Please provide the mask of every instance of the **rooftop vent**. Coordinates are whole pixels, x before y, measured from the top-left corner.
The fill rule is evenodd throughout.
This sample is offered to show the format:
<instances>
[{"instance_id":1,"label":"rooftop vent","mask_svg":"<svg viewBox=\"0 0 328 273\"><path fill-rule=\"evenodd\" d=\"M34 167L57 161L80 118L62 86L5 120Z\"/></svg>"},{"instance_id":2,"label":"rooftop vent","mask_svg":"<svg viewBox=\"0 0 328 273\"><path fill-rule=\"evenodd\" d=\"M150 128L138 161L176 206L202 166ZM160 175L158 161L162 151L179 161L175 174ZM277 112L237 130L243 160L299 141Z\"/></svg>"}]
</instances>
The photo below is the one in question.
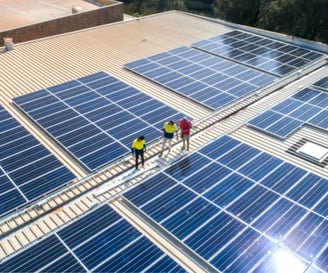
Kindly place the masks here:
<instances>
[{"instance_id":1,"label":"rooftop vent","mask_svg":"<svg viewBox=\"0 0 328 273\"><path fill-rule=\"evenodd\" d=\"M74 6L72 9L72 14L78 13L82 11L84 9L80 6Z\"/></svg>"},{"instance_id":2,"label":"rooftop vent","mask_svg":"<svg viewBox=\"0 0 328 273\"><path fill-rule=\"evenodd\" d=\"M312 142L308 141L309 142L305 142L296 152L315 160L319 162L322 162L327 158L328 154L328 149L322 146Z\"/></svg>"},{"instance_id":3,"label":"rooftop vent","mask_svg":"<svg viewBox=\"0 0 328 273\"><path fill-rule=\"evenodd\" d=\"M4 38L4 42L5 50L7 51L11 50L15 47L13 47L14 43L13 42L13 38L11 37L4 37L3 40Z\"/></svg>"}]
</instances>

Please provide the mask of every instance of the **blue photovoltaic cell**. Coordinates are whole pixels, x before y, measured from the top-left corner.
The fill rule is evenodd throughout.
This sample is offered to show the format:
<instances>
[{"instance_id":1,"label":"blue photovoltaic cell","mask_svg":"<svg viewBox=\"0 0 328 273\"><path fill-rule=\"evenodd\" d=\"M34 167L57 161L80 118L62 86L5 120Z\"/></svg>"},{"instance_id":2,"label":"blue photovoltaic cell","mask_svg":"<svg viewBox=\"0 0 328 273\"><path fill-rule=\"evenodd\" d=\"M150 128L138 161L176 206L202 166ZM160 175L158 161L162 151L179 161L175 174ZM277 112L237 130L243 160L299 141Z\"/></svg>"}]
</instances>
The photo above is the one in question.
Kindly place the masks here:
<instances>
[{"instance_id":1,"label":"blue photovoltaic cell","mask_svg":"<svg viewBox=\"0 0 328 273\"><path fill-rule=\"evenodd\" d=\"M18 207L21 205L22 205L27 202L27 199L15 188L13 188L13 189L5 191L6 192L1 193L0 198L0 214L2 214ZM4 175L0 178L3 179L3 178L7 179ZM8 181L9 183L9 178Z\"/></svg>"},{"instance_id":2,"label":"blue photovoltaic cell","mask_svg":"<svg viewBox=\"0 0 328 273\"><path fill-rule=\"evenodd\" d=\"M149 200L153 199L152 198L157 196L157 188L159 192L163 192L167 191L174 187L176 184L171 178L166 175L162 174L164 173L160 173L154 177L149 179L143 183L144 187L137 187L132 191L128 191L125 195L129 200L139 207L143 205L144 201L144 199ZM156 182L161 181L161 184Z\"/></svg>"},{"instance_id":3,"label":"blue photovoltaic cell","mask_svg":"<svg viewBox=\"0 0 328 273\"><path fill-rule=\"evenodd\" d=\"M197 170L201 169L201 168L206 165L211 161L198 154L194 154L182 160L177 164L174 165L167 170L167 174L178 180L183 180L184 178L194 174Z\"/></svg>"},{"instance_id":4,"label":"blue photovoltaic cell","mask_svg":"<svg viewBox=\"0 0 328 273\"><path fill-rule=\"evenodd\" d=\"M257 262L271 251L274 245L275 244L263 236L259 236L257 232L249 228L246 230L231 242L228 248L226 248L210 261L216 267L224 272L249 272L250 269L255 266Z\"/></svg>"},{"instance_id":5,"label":"blue photovoltaic cell","mask_svg":"<svg viewBox=\"0 0 328 273\"><path fill-rule=\"evenodd\" d=\"M328 226L328 221L321 217L314 214L310 214L305 217L289 235L286 241L290 249L309 260L311 259L312 253L319 253L325 246L327 242Z\"/></svg>"},{"instance_id":6,"label":"blue photovoltaic cell","mask_svg":"<svg viewBox=\"0 0 328 273\"><path fill-rule=\"evenodd\" d=\"M0 272L35 272L52 263L57 259L66 255L68 252L64 245L60 241L55 235L52 235L29 248L29 249L22 252L5 261L0 264ZM76 264L75 259L70 259L70 264ZM82 272L86 272L83 269ZM81 267L78 269L82 269Z\"/></svg>"},{"instance_id":7,"label":"blue photovoltaic cell","mask_svg":"<svg viewBox=\"0 0 328 273\"><path fill-rule=\"evenodd\" d=\"M302 169L298 168L291 164L286 162L282 162L284 163L278 165L275 169L275 171L266 175L265 178L260 178L261 183L264 185L273 189L281 194L283 194L294 185L294 182L290 177L297 180L301 179L306 173L306 171Z\"/></svg>"},{"instance_id":8,"label":"blue photovoltaic cell","mask_svg":"<svg viewBox=\"0 0 328 273\"><path fill-rule=\"evenodd\" d=\"M72 249L79 245L85 241L89 238L94 236L109 226L115 224L120 218L120 216L112 210L107 207L108 206L103 206L92 213L88 214L82 218L78 221L71 224L62 230L58 231L58 235L63 239L68 246ZM97 225L94 224L95 218L97 218Z\"/></svg>"},{"instance_id":9,"label":"blue photovoltaic cell","mask_svg":"<svg viewBox=\"0 0 328 273\"><path fill-rule=\"evenodd\" d=\"M279 238L285 235L286 232L290 230L291 226L294 222L293 220L289 222L289 218L292 219L291 217L297 217L298 219L304 216L306 212L306 210L300 207L285 199L280 199L272 205L266 212L255 220L252 225L254 227L258 230L266 234L267 234L273 238Z\"/></svg>"},{"instance_id":10,"label":"blue photovoltaic cell","mask_svg":"<svg viewBox=\"0 0 328 273\"><path fill-rule=\"evenodd\" d=\"M318 200L324 200L325 196L328 191L328 185L324 183L322 183L322 179L312 174L310 174L300 180L299 184L289 191L286 195L291 197L292 199L296 200L301 204L307 207L311 207L315 206L318 202ZM328 214L323 212L320 212L318 209L314 208L314 212L315 211L322 215L327 216ZM306 193L303 192L306 191Z\"/></svg>"},{"instance_id":11,"label":"blue photovoltaic cell","mask_svg":"<svg viewBox=\"0 0 328 273\"><path fill-rule=\"evenodd\" d=\"M163 252L152 243L145 237L143 236L135 242L129 248L125 249L118 255L112 258L108 261L98 267L96 272L140 272L145 269L149 267L156 266L157 262L161 263L164 258L168 259L168 256L163 255ZM180 272L187 272L176 264L173 266L172 265L170 270L177 270ZM173 263L172 259L170 263Z\"/></svg>"},{"instance_id":12,"label":"blue photovoltaic cell","mask_svg":"<svg viewBox=\"0 0 328 273\"><path fill-rule=\"evenodd\" d=\"M181 209L183 202L176 207L177 209L173 214L171 211L171 215L169 218L162 222L162 226L168 230L181 240L183 240L187 236L199 228L199 223L202 223L215 216L220 210L214 205L201 198L193 199L192 202L188 204Z\"/></svg>"},{"instance_id":13,"label":"blue photovoltaic cell","mask_svg":"<svg viewBox=\"0 0 328 273\"><path fill-rule=\"evenodd\" d=\"M194 48L200 49L218 56L221 56L246 65L253 67L280 77L285 76L325 56L322 53L283 42L277 41L273 39L237 30L229 32L206 40L199 41L192 44ZM327 89L328 84L322 82L322 86L326 84Z\"/></svg>"},{"instance_id":14,"label":"blue photovoltaic cell","mask_svg":"<svg viewBox=\"0 0 328 273\"><path fill-rule=\"evenodd\" d=\"M325 77L312 84L316 87L318 87L325 90L326 91L328 91L328 77Z\"/></svg>"},{"instance_id":15,"label":"blue photovoltaic cell","mask_svg":"<svg viewBox=\"0 0 328 273\"><path fill-rule=\"evenodd\" d=\"M210 180L214 184L221 180L221 179L225 179L230 173L230 170L225 167L224 166L220 167L215 163L210 163L210 164L201 169L197 172L194 173L184 182L186 185L199 193L201 193L208 190L208 181ZM181 171L183 172L183 168Z\"/></svg>"},{"instance_id":16,"label":"blue photovoltaic cell","mask_svg":"<svg viewBox=\"0 0 328 273\"><path fill-rule=\"evenodd\" d=\"M257 216L262 214L267 208L279 198L279 195L272 192L261 187L255 187L245 192L244 190L244 195L239 198L235 203L228 207L228 211L229 211L243 220L248 223L251 223Z\"/></svg>"},{"instance_id":17,"label":"blue photovoltaic cell","mask_svg":"<svg viewBox=\"0 0 328 273\"><path fill-rule=\"evenodd\" d=\"M63 256L58 260L48 265L42 269L42 272L65 272L69 273L76 272L76 273L81 272L88 272L83 267L75 258L72 254L68 254L64 256Z\"/></svg>"},{"instance_id":18,"label":"blue photovoltaic cell","mask_svg":"<svg viewBox=\"0 0 328 273\"><path fill-rule=\"evenodd\" d=\"M169 256L166 256L151 266L147 271L150 272L166 272L179 273L183 273L187 271L182 268L182 267L172 260Z\"/></svg>"},{"instance_id":19,"label":"blue photovoltaic cell","mask_svg":"<svg viewBox=\"0 0 328 273\"><path fill-rule=\"evenodd\" d=\"M0 185L1 189L0 196L0 215L18 207L51 191L71 181L75 176L54 156L39 142L0 105L0 132L1 136L0 141Z\"/></svg>"},{"instance_id":20,"label":"blue photovoltaic cell","mask_svg":"<svg viewBox=\"0 0 328 273\"><path fill-rule=\"evenodd\" d=\"M305 124L311 125L327 131L328 127L328 95L326 92L317 90L313 88L305 88L274 106L270 109L263 112L249 121L248 126L255 128L282 139L286 138Z\"/></svg>"},{"instance_id":21,"label":"blue photovoltaic cell","mask_svg":"<svg viewBox=\"0 0 328 273\"><path fill-rule=\"evenodd\" d=\"M273 82L277 77L250 68L222 58L214 56L192 48L186 47L181 47L126 64L126 68L151 80L166 87L207 107L214 110L221 108L239 99L248 95Z\"/></svg>"},{"instance_id":22,"label":"blue photovoltaic cell","mask_svg":"<svg viewBox=\"0 0 328 273\"><path fill-rule=\"evenodd\" d=\"M78 247L75 251L76 255L89 270L101 264L101 262L113 255L127 244L127 243L139 238L140 234L137 230L132 227L126 222L122 221L111 228L107 230L107 229L100 234L98 234L91 240ZM88 249L96 249L94 250L100 253L94 253L94 255L90 255ZM103 244L106 239L107 243Z\"/></svg>"},{"instance_id":23,"label":"blue photovoltaic cell","mask_svg":"<svg viewBox=\"0 0 328 273\"><path fill-rule=\"evenodd\" d=\"M318 201L316 205L314 206L313 210L320 214L321 215L323 215L327 217L328 215L328 198L323 198L322 200Z\"/></svg>"},{"instance_id":24,"label":"blue photovoltaic cell","mask_svg":"<svg viewBox=\"0 0 328 273\"><path fill-rule=\"evenodd\" d=\"M221 183L217 183L215 186L210 189L207 188L207 192L204 195L210 200L221 207L225 207L252 187L254 186L254 183L246 178L238 174L233 174L229 173L229 176L226 172L224 179ZM205 186L204 189L205 192Z\"/></svg>"},{"instance_id":25,"label":"blue photovoltaic cell","mask_svg":"<svg viewBox=\"0 0 328 273\"><path fill-rule=\"evenodd\" d=\"M320 268L323 268L326 272L328 269L328 248L326 248L320 255L317 259L314 264ZM315 270L314 272L316 272Z\"/></svg>"},{"instance_id":26,"label":"blue photovoltaic cell","mask_svg":"<svg viewBox=\"0 0 328 273\"><path fill-rule=\"evenodd\" d=\"M193 249L195 249L200 255L206 259L208 259L213 256L218 249L223 248L225 244L227 244L232 237L237 235L244 227L242 223L238 221L231 216L225 213L220 213L214 217L205 225L203 225L195 236L192 236L186 240L186 244ZM206 240L202 239L202 234L206 235ZM212 228L216 226L218 228ZM230 236L224 236L228 234Z\"/></svg>"},{"instance_id":27,"label":"blue photovoltaic cell","mask_svg":"<svg viewBox=\"0 0 328 273\"><path fill-rule=\"evenodd\" d=\"M272 156L235 139L225 135L212 142L148 179L143 183L124 193L124 197L212 265L222 272L279 272L278 265L271 260L277 255L276 250L281 249L283 255L280 259L287 259L288 255L301 262L305 269L325 250L327 240L323 234L327 234L328 223L327 218L327 190L328 180ZM324 272L328 265L326 259L322 259L315 265Z\"/></svg>"},{"instance_id":28,"label":"blue photovoltaic cell","mask_svg":"<svg viewBox=\"0 0 328 273\"><path fill-rule=\"evenodd\" d=\"M107 205L104 205L51 235L19 253L0 263L0 272L99 272L187 272L185 270L142 234Z\"/></svg>"},{"instance_id":29,"label":"blue photovoltaic cell","mask_svg":"<svg viewBox=\"0 0 328 273\"><path fill-rule=\"evenodd\" d=\"M99 72L84 77L15 98L13 101L38 124L85 166L88 170L92 171L128 153L133 139L141 135L145 136L147 142L151 142L160 136L163 123L167 120L178 120L185 115L113 77L103 72Z\"/></svg>"},{"instance_id":30,"label":"blue photovoltaic cell","mask_svg":"<svg viewBox=\"0 0 328 273\"><path fill-rule=\"evenodd\" d=\"M184 205L196 198L195 194L187 190L183 186L177 185L166 192L160 197L151 202L144 205L142 209L156 221L160 222L167 218L170 215L175 212ZM170 202L167 201L170 200ZM162 209L165 208L165 210Z\"/></svg>"}]
</instances>

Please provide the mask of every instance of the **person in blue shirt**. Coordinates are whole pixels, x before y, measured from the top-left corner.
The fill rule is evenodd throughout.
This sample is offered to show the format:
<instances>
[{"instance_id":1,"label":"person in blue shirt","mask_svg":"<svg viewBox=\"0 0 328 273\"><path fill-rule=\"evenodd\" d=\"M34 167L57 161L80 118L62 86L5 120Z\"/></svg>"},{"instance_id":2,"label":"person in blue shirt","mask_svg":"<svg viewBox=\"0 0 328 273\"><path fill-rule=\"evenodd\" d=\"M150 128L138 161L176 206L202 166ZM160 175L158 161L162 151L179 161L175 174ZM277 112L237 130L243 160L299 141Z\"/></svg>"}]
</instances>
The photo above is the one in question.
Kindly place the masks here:
<instances>
[{"instance_id":1,"label":"person in blue shirt","mask_svg":"<svg viewBox=\"0 0 328 273\"><path fill-rule=\"evenodd\" d=\"M169 153L171 150L171 142L173 138L175 133L176 133L178 129L176 123L172 120L169 121L164 123L163 128L163 140L162 147L161 151L159 155L161 157L163 152L165 148L166 142L168 142L169 146ZM178 134L177 137L178 139Z\"/></svg>"}]
</instances>

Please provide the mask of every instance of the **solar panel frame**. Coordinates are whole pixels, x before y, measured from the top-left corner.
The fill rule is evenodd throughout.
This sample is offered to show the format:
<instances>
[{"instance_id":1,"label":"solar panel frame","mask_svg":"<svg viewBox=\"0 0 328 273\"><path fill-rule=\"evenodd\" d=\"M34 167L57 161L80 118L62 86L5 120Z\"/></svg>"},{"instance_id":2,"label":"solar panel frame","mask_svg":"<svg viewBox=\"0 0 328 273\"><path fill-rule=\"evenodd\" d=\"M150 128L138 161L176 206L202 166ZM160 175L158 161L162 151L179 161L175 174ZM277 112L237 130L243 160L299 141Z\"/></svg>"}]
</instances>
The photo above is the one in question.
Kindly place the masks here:
<instances>
[{"instance_id":1,"label":"solar panel frame","mask_svg":"<svg viewBox=\"0 0 328 273\"><path fill-rule=\"evenodd\" d=\"M321 79L314 83L313 84L314 87L322 89L325 91L328 91L328 78L327 76L322 78Z\"/></svg>"},{"instance_id":2,"label":"solar panel frame","mask_svg":"<svg viewBox=\"0 0 328 273\"><path fill-rule=\"evenodd\" d=\"M23 206L36 199L59 188L72 181L76 176L65 166L31 134L2 106L0 106L0 126L1 130L0 147L0 183L1 187L0 200L0 215L9 213L13 210Z\"/></svg>"},{"instance_id":3,"label":"solar panel frame","mask_svg":"<svg viewBox=\"0 0 328 273\"><path fill-rule=\"evenodd\" d=\"M308 125L327 131L328 127L328 94L324 91L320 90L316 85L318 83L314 83L312 86L300 89L294 94L254 117L246 123L250 127L259 130L280 139L286 139L297 130L303 126ZM323 82L327 79L322 78L319 82Z\"/></svg>"},{"instance_id":4,"label":"solar panel frame","mask_svg":"<svg viewBox=\"0 0 328 273\"><path fill-rule=\"evenodd\" d=\"M230 61L219 57L217 57L189 47L183 46L142 59L131 62L124 65L125 68L157 83L175 92L207 107L212 110L217 110L239 99L247 96L274 81L276 77ZM222 95L231 97L229 99L221 100ZM242 74L242 79L238 79L239 74ZM208 94L208 90L212 91L211 95ZM263 78L260 80L254 80L257 78ZM199 96L200 93L205 97Z\"/></svg>"},{"instance_id":5,"label":"solar panel frame","mask_svg":"<svg viewBox=\"0 0 328 273\"><path fill-rule=\"evenodd\" d=\"M324 57L323 53L284 42L275 40L267 37L239 30L235 30L204 40L198 41L192 44L193 47L215 55L223 57L261 70L272 74L278 77L284 77L302 68L310 63L318 60Z\"/></svg>"},{"instance_id":6,"label":"solar panel frame","mask_svg":"<svg viewBox=\"0 0 328 273\"><path fill-rule=\"evenodd\" d=\"M320 234L324 234L328 227L327 215L321 214L318 208L327 202L327 180L239 141L229 136L224 135L148 179L142 185L138 185L122 195L126 200L135 206L208 262L222 272L240 272L258 269L269 268L274 269L276 265L267 263L267 258L276 255L276 250L289 251L294 258L301 257L304 268L308 267L325 248L326 242ZM303 219L310 221L311 217L319 224L318 235L312 233L312 228L303 229ZM304 230L305 234L296 241L292 238L300 230ZM240 155L241 163L235 164L234 161L238 161L233 154ZM318 266L323 270L328 264L324 262ZM309 190L300 191L306 183ZM218 170L212 177L213 170Z\"/></svg>"},{"instance_id":7,"label":"solar panel frame","mask_svg":"<svg viewBox=\"0 0 328 273\"><path fill-rule=\"evenodd\" d=\"M47 88L13 99L14 103L28 116L84 166L87 170L91 172L105 165L114 161L130 152L132 140L144 133L148 143L153 142L161 136L162 127L165 121L172 119L178 120L186 115L157 100L112 76L104 72L99 72Z\"/></svg>"},{"instance_id":8,"label":"solar panel frame","mask_svg":"<svg viewBox=\"0 0 328 273\"><path fill-rule=\"evenodd\" d=\"M145 236L114 210L106 204L90 212L43 238L34 244L29 246L0 263L0 272L23 272L107 272L111 271L120 272L146 272L154 268L166 268L168 272L187 272L187 271Z\"/></svg>"}]
</instances>

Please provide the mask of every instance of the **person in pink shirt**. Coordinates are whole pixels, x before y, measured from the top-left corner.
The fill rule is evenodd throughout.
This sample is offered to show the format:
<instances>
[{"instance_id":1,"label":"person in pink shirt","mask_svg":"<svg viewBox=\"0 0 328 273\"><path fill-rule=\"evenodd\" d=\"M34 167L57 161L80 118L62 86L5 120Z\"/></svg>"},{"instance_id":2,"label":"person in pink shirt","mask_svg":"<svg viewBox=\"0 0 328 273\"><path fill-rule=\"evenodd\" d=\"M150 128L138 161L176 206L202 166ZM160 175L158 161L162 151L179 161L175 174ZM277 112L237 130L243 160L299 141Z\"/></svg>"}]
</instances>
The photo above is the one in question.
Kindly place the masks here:
<instances>
[{"instance_id":1,"label":"person in pink shirt","mask_svg":"<svg viewBox=\"0 0 328 273\"><path fill-rule=\"evenodd\" d=\"M183 117L183 118L179 120L178 124L180 128L180 131L181 137L183 141L183 145L182 150L186 150L185 149L189 151L190 137L190 131L192 127L192 122L188 119L185 117Z\"/></svg>"}]
</instances>

